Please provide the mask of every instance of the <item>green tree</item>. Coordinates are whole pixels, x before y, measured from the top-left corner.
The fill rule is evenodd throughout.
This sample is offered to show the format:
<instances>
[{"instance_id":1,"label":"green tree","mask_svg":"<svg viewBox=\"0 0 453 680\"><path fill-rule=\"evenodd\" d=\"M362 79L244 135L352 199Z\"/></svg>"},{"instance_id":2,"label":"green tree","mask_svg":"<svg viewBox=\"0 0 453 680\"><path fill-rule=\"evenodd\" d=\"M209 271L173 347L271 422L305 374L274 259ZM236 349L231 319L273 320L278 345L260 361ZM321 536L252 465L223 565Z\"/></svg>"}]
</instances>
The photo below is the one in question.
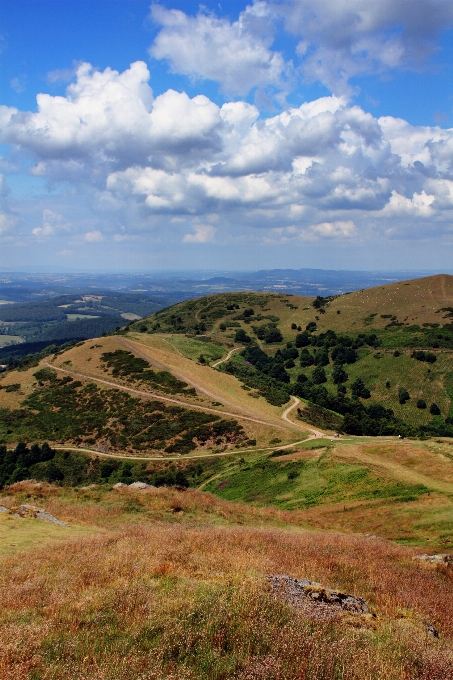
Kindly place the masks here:
<instances>
[{"instance_id":1,"label":"green tree","mask_svg":"<svg viewBox=\"0 0 453 680\"><path fill-rule=\"evenodd\" d=\"M348 379L348 375L341 364L334 364L333 372L332 375L334 384L340 384L346 382Z\"/></svg>"},{"instance_id":2,"label":"green tree","mask_svg":"<svg viewBox=\"0 0 453 680\"><path fill-rule=\"evenodd\" d=\"M246 343L250 343L251 342L251 338L247 335L243 329L237 329L236 333L235 334L235 338L234 338L236 342Z\"/></svg>"},{"instance_id":3,"label":"green tree","mask_svg":"<svg viewBox=\"0 0 453 680\"><path fill-rule=\"evenodd\" d=\"M314 370L312 376L312 380L314 384L318 385L327 382L327 379L324 368L321 366L317 366Z\"/></svg>"}]
</instances>

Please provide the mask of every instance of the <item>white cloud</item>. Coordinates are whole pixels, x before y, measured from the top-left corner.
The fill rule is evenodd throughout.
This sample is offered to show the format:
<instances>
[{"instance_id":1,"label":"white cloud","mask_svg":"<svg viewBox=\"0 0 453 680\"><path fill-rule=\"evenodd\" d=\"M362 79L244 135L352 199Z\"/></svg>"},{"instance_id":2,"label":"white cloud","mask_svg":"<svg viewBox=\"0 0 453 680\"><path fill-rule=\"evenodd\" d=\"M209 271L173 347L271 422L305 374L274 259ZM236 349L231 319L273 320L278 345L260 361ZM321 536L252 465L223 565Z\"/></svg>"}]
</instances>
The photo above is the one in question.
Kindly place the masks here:
<instances>
[{"instance_id":1,"label":"white cloud","mask_svg":"<svg viewBox=\"0 0 453 680\"><path fill-rule=\"evenodd\" d=\"M90 232L86 232L84 235L84 240L90 243L95 243L104 241L104 237L100 230L95 230Z\"/></svg>"},{"instance_id":2,"label":"white cloud","mask_svg":"<svg viewBox=\"0 0 453 680\"><path fill-rule=\"evenodd\" d=\"M321 81L334 92L349 92L348 80L356 74L382 73L396 69L420 67L427 58L437 50L436 40L443 30L453 24L453 5L450 0L376 0L269 0L269 6L276 16L284 17L286 30L300 39L297 51L301 59L301 68L305 78Z\"/></svg>"},{"instance_id":3,"label":"white cloud","mask_svg":"<svg viewBox=\"0 0 453 680\"><path fill-rule=\"evenodd\" d=\"M65 220L63 216L48 209L44 209L42 220L42 227L37 227L32 230L32 234L38 237L47 237L62 231L70 231L70 225Z\"/></svg>"},{"instance_id":4,"label":"white cloud","mask_svg":"<svg viewBox=\"0 0 453 680\"><path fill-rule=\"evenodd\" d=\"M10 80L10 87L17 93L22 93L25 89L25 85L26 77L24 76L17 76L19 77L15 77Z\"/></svg>"},{"instance_id":5,"label":"white cloud","mask_svg":"<svg viewBox=\"0 0 453 680\"><path fill-rule=\"evenodd\" d=\"M436 198L432 195L428 195L423 190L420 194L414 193L412 198L408 198L397 193L396 191L392 191L392 195L388 203L381 212L382 215L390 216L397 215L408 215L424 217L432 216L434 212L432 204Z\"/></svg>"},{"instance_id":6,"label":"white cloud","mask_svg":"<svg viewBox=\"0 0 453 680\"><path fill-rule=\"evenodd\" d=\"M262 233L276 226L296 226L306 238L352 238L367 232L388 234L389 224L430 220L431 234L443 234L453 203L453 131L434 126L413 126L403 120L390 117L377 118L337 95L323 97L262 120L256 107L242 101L228 102L220 107L203 95L193 97L170 90L153 99L146 65L138 62L122 73L107 69L99 73L86 64L79 67L76 82L69 86L65 97L40 96L37 114L0 106L0 138L32 158L31 176L48 179L52 187L65 180L60 196L49 194L41 225L32 230L38 239L51 238L70 228L76 242L98 242L104 233L118 242L128 236L165 230L179 234L179 223L196 218L203 224L210 224L215 213L217 234L260 229ZM16 220L7 206L5 188L0 202L5 230ZM187 234L197 242L214 232ZM127 226L112 235L112 223ZM71 210L71 227L63 216ZM414 227L410 237L417 238L419 232Z\"/></svg>"},{"instance_id":7,"label":"white cloud","mask_svg":"<svg viewBox=\"0 0 453 680\"><path fill-rule=\"evenodd\" d=\"M184 235L183 240L184 243L204 243L213 241L215 234L216 230L213 226L209 225L197 225L193 228L195 233L191 234L189 233Z\"/></svg>"},{"instance_id":8,"label":"white cloud","mask_svg":"<svg viewBox=\"0 0 453 680\"><path fill-rule=\"evenodd\" d=\"M231 94L245 95L253 88L259 86L273 85L279 88L284 87L282 78L287 67L281 54L269 49L273 41L273 29L268 4L258 1L241 12L237 21L231 22L225 18L220 19L211 14L199 13L196 17L192 17L179 10L168 10L159 5L152 5L152 16L155 22L162 27L150 49L150 53L154 58L167 60L172 70L190 77L208 79L219 82L224 92Z\"/></svg>"},{"instance_id":9,"label":"white cloud","mask_svg":"<svg viewBox=\"0 0 453 680\"><path fill-rule=\"evenodd\" d=\"M357 235L357 230L353 221L347 221L325 222L310 227L310 229L314 234L323 238L351 238Z\"/></svg>"}]
</instances>

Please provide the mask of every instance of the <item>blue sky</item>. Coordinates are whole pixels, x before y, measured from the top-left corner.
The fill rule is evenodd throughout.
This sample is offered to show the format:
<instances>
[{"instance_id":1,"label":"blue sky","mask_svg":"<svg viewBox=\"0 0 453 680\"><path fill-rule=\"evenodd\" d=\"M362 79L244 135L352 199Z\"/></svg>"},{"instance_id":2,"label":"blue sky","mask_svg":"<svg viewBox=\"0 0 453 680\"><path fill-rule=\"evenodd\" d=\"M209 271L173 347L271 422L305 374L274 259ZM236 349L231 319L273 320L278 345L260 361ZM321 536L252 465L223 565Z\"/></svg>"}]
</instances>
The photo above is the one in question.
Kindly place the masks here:
<instances>
[{"instance_id":1,"label":"blue sky","mask_svg":"<svg viewBox=\"0 0 453 680\"><path fill-rule=\"evenodd\" d=\"M448 0L263 0L252 2L144 2L137 0L2 0L0 7L0 211L1 268L43 265L63 269L133 269L307 267L365 269L451 269L453 247L453 4Z\"/></svg>"}]
</instances>

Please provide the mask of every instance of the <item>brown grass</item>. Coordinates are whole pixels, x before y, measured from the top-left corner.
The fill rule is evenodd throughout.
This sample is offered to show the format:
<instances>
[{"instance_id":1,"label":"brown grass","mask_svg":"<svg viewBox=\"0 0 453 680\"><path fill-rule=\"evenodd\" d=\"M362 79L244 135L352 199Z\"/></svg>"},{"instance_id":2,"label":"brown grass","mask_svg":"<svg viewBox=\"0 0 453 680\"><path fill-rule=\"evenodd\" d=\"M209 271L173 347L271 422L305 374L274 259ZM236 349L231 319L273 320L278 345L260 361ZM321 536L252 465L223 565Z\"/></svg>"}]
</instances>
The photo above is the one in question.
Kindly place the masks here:
<instances>
[{"instance_id":1,"label":"brown grass","mask_svg":"<svg viewBox=\"0 0 453 680\"><path fill-rule=\"evenodd\" d=\"M161 490L156 494L128 492L106 495L102 503L96 501L96 490L87 490L84 501L48 487L41 489L47 508L80 520L104 525L106 531L2 559L0 578L1 615L0 676L6 680L45 679L127 680L172 678L314 680L416 680L446 680L453 677L451 612L453 608L452 572L445 569L428 569L410 559L414 551L387 542L330 532L314 532L232 525L213 526L220 519L231 522L241 505L221 502L204 493ZM264 574L284 573L307 578L366 597L377 618L347 617L327 624L309 620L288 605L272 599ZM13 489L7 499L19 501L34 490L28 483ZM147 512L125 514L124 502L141 503ZM440 642L428 638L425 627L428 621L440 631ZM250 521L266 515L242 506L243 516ZM273 521L285 519L281 513L275 513Z\"/></svg>"}]
</instances>

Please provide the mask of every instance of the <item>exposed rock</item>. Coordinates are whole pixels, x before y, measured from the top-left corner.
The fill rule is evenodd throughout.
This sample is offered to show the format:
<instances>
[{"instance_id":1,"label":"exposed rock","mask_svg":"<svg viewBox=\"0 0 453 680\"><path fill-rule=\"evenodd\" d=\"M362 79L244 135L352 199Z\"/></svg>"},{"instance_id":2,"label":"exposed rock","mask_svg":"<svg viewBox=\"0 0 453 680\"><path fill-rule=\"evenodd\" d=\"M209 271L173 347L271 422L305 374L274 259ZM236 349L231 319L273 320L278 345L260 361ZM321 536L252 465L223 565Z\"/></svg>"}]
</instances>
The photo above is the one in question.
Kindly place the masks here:
<instances>
[{"instance_id":1,"label":"exposed rock","mask_svg":"<svg viewBox=\"0 0 453 680\"><path fill-rule=\"evenodd\" d=\"M129 488L133 489L144 490L152 489L156 489L157 487L148 484L143 482L137 481L136 482L129 484Z\"/></svg>"},{"instance_id":2,"label":"exposed rock","mask_svg":"<svg viewBox=\"0 0 453 680\"><path fill-rule=\"evenodd\" d=\"M9 508L8 508L5 506L0 505L0 512L9 512Z\"/></svg>"},{"instance_id":3,"label":"exposed rock","mask_svg":"<svg viewBox=\"0 0 453 680\"><path fill-rule=\"evenodd\" d=\"M1 511L8 512L11 516L19 518L27 518L38 519L52 523L61 526L68 526L67 524L55 517L49 513L47 513L45 509L40 507L28 504L23 504L18 507L13 506L9 508L4 506L0 506Z\"/></svg>"},{"instance_id":4,"label":"exposed rock","mask_svg":"<svg viewBox=\"0 0 453 680\"><path fill-rule=\"evenodd\" d=\"M123 483L119 482L113 486L113 489L120 489L126 487L127 485Z\"/></svg>"},{"instance_id":5,"label":"exposed rock","mask_svg":"<svg viewBox=\"0 0 453 680\"><path fill-rule=\"evenodd\" d=\"M302 609L308 616L321 620L334 618L341 610L357 614L368 614L369 610L366 602L363 598L332 589L306 579L297 579L287 575L269 575L265 577L270 581L273 594L280 599L288 602L295 607Z\"/></svg>"},{"instance_id":6,"label":"exposed rock","mask_svg":"<svg viewBox=\"0 0 453 680\"><path fill-rule=\"evenodd\" d=\"M417 555L413 557L414 560L418 560L434 564L453 565L453 554L436 554L432 555L424 554L420 554L422 555Z\"/></svg>"},{"instance_id":7,"label":"exposed rock","mask_svg":"<svg viewBox=\"0 0 453 680\"><path fill-rule=\"evenodd\" d=\"M430 624L426 624L426 629L428 634L435 638L439 638L439 633L436 628L432 625Z\"/></svg>"},{"instance_id":8,"label":"exposed rock","mask_svg":"<svg viewBox=\"0 0 453 680\"><path fill-rule=\"evenodd\" d=\"M64 522L62 521L48 513L44 511L43 511L35 513L36 518L45 521L55 524L59 526L69 526Z\"/></svg>"}]
</instances>

